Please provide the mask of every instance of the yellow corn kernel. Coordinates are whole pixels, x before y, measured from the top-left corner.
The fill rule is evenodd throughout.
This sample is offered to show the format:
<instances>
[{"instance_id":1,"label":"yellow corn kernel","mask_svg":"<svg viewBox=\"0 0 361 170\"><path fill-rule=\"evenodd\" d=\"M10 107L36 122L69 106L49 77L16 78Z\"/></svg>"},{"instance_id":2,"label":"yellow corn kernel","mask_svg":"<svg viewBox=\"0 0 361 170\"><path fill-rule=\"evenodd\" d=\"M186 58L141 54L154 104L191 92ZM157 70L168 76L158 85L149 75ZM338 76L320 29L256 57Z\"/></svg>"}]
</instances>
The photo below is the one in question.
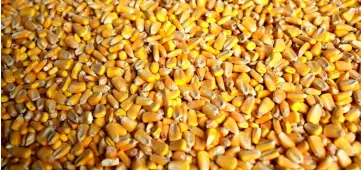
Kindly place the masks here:
<instances>
[{"instance_id":1,"label":"yellow corn kernel","mask_svg":"<svg viewBox=\"0 0 361 170\"><path fill-rule=\"evenodd\" d=\"M249 161L254 160L260 158L261 154L261 152L257 150L243 150L238 153L241 160L244 161Z\"/></svg>"},{"instance_id":2,"label":"yellow corn kernel","mask_svg":"<svg viewBox=\"0 0 361 170\"><path fill-rule=\"evenodd\" d=\"M326 152L320 137L318 136L316 136L312 135L314 136L309 136L307 139L309 145L311 149L315 155L316 156L319 158L324 158L326 153Z\"/></svg>"},{"instance_id":3,"label":"yellow corn kernel","mask_svg":"<svg viewBox=\"0 0 361 170\"><path fill-rule=\"evenodd\" d=\"M218 157L217 155L216 162L220 167L228 169L235 169L237 165L237 159L233 157L220 155Z\"/></svg>"},{"instance_id":4,"label":"yellow corn kernel","mask_svg":"<svg viewBox=\"0 0 361 170\"><path fill-rule=\"evenodd\" d=\"M177 170L190 170L190 166L189 162L188 162L184 160L176 160L174 161L170 161L168 165L168 169Z\"/></svg>"},{"instance_id":5,"label":"yellow corn kernel","mask_svg":"<svg viewBox=\"0 0 361 170\"><path fill-rule=\"evenodd\" d=\"M245 114L250 114L253 109L255 105L256 100L255 99L254 97L248 97L243 103L240 109L240 111L244 113Z\"/></svg>"}]
</instances>

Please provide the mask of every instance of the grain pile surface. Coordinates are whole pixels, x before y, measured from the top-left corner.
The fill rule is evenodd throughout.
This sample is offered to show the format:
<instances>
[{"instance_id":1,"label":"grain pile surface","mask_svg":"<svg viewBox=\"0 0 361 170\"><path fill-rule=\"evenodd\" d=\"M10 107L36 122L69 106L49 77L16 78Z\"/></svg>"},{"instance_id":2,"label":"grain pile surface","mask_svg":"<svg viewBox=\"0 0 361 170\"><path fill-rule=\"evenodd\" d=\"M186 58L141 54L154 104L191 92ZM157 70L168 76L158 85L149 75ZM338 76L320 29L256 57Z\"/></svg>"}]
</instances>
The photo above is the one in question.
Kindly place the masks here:
<instances>
[{"instance_id":1,"label":"grain pile surface","mask_svg":"<svg viewBox=\"0 0 361 170\"><path fill-rule=\"evenodd\" d=\"M1 16L1 166L4 170L97 169L134 170L151 169L185 170L250 169L258 170L279 169L316 169L321 170L336 169L361 170L361 65L361 0L147 0L1 0Z\"/></svg>"}]
</instances>

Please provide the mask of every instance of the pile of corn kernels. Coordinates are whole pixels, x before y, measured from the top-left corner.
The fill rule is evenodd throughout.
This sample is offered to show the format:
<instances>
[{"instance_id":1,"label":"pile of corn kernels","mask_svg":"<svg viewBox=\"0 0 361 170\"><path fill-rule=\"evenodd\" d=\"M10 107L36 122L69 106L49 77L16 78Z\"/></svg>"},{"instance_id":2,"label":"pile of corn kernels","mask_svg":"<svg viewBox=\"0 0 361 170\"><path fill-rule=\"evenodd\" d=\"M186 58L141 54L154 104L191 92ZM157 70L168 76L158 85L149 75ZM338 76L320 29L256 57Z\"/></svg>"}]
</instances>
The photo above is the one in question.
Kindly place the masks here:
<instances>
[{"instance_id":1,"label":"pile of corn kernels","mask_svg":"<svg viewBox=\"0 0 361 170\"><path fill-rule=\"evenodd\" d=\"M361 13L360 0L145 0L1 0L1 27L1 166L4 170L97 169L134 170L149 169L190 170L243 169L265 170L272 169L316 169L321 170L336 169L361 170Z\"/></svg>"}]
</instances>

